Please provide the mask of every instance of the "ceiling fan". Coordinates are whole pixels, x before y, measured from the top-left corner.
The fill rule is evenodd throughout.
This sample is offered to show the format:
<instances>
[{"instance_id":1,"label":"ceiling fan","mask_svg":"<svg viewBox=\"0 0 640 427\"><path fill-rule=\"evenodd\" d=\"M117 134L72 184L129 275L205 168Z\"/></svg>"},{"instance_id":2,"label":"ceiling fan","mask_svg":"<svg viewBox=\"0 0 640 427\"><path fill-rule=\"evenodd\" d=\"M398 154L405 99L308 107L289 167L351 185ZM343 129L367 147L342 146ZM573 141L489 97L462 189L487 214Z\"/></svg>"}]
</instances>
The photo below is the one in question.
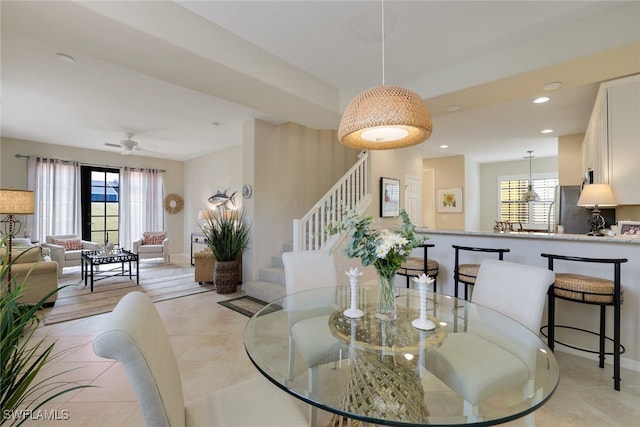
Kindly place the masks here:
<instances>
[{"instance_id":1,"label":"ceiling fan","mask_svg":"<svg viewBox=\"0 0 640 427\"><path fill-rule=\"evenodd\" d=\"M157 148L157 146L140 146L138 142L132 139L133 137L133 133L127 133L127 140L122 140L118 143L113 143L107 142L103 145L110 147L117 148L121 149L120 153L123 155L127 155L143 151L152 152L146 148Z\"/></svg>"}]
</instances>

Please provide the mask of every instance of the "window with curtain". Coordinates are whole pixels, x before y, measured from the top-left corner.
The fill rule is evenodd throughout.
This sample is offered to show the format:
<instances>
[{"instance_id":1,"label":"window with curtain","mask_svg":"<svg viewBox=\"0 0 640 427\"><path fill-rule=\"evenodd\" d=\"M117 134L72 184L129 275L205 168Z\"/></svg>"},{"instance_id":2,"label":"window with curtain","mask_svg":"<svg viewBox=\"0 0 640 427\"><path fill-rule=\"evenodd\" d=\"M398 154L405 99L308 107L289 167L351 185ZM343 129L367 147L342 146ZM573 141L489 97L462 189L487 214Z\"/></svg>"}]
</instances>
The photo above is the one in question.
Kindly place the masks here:
<instances>
[{"instance_id":1,"label":"window with curtain","mask_svg":"<svg viewBox=\"0 0 640 427\"><path fill-rule=\"evenodd\" d=\"M75 234L87 240L93 240L91 235L84 236L81 217L81 170L79 162L34 157L27 159L27 188L34 191L36 203L34 215L26 216L25 233L33 240L45 241L45 235ZM162 171L154 169L138 169L125 167L121 169L120 180L120 194L119 239L120 247L130 249L133 241L142 236L143 231L164 231L163 186ZM104 227L105 233L108 227Z\"/></svg>"},{"instance_id":2,"label":"window with curtain","mask_svg":"<svg viewBox=\"0 0 640 427\"><path fill-rule=\"evenodd\" d=\"M125 167L121 171L120 190L120 246L130 250L133 241L142 236L144 231L164 231L163 184L162 171L155 169L137 169Z\"/></svg>"},{"instance_id":3,"label":"window with curtain","mask_svg":"<svg viewBox=\"0 0 640 427\"><path fill-rule=\"evenodd\" d=\"M36 157L30 157L27 161L27 188L34 191L35 201L35 214L27 217L27 226L24 232L34 240L45 241L45 236L50 235L73 234L81 235L80 202L80 168L78 162Z\"/></svg>"},{"instance_id":4,"label":"window with curtain","mask_svg":"<svg viewBox=\"0 0 640 427\"><path fill-rule=\"evenodd\" d=\"M522 223L523 228L536 229L546 229L549 222L554 223L554 213L552 207L552 203L555 197L555 190L558 184L558 179L557 174L553 173L544 175L540 174L533 177L532 188L540 197L540 201L527 202L522 200L524 193L526 192L529 181L528 177L514 176L504 176L498 178L499 194L498 209L500 221L515 223Z\"/></svg>"}]
</instances>

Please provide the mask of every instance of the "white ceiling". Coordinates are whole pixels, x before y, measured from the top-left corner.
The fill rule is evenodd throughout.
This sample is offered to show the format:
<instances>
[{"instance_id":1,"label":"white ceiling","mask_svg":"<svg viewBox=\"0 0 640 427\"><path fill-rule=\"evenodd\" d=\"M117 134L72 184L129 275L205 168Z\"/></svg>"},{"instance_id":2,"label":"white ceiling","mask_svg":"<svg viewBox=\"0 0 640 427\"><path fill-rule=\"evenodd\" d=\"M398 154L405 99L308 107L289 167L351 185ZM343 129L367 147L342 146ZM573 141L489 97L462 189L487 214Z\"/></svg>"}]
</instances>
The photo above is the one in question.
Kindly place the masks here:
<instances>
[{"instance_id":1,"label":"white ceiling","mask_svg":"<svg viewBox=\"0 0 640 427\"><path fill-rule=\"evenodd\" d=\"M141 146L153 151L140 154L183 161L242 142L242 122L254 117L279 123L293 121L315 128L336 128L345 105L359 91L382 83L381 4L377 1L296 1L60 2L2 2L1 136L101 150L119 150L103 145L123 140L130 131ZM537 157L557 155L556 136L584 132L599 81L640 72L640 2L584 1L385 1L385 82L409 87L426 99L434 117L434 135L420 146L426 157L464 154L480 162L520 159L531 149ZM565 82L561 88L547 94L552 101L541 105L531 104L532 99L544 93L542 84L557 80ZM54 54L63 52L76 58L74 63L60 62ZM447 114L445 107L460 104L461 111ZM547 127L555 130L549 136L538 133Z\"/></svg>"}]
</instances>

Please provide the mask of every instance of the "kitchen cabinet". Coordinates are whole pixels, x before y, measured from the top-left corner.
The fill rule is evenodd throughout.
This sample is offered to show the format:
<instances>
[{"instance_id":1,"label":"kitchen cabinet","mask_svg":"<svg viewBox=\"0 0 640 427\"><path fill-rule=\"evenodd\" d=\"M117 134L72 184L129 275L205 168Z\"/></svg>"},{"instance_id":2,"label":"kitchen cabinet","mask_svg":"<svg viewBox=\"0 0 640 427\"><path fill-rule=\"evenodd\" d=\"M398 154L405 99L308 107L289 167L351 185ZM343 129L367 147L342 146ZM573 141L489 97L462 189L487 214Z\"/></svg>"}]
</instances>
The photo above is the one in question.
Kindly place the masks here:
<instances>
[{"instance_id":1,"label":"kitchen cabinet","mask_svg":"<svg viewBox=\"0 0 640 427\"><path fill-rule=\"evenodd\" d=\"M582 150L584 170L593 169L594 183L609 183L612 187L619 205L640 205L640 189L637 184L640 180L640 168L637 163L640 158L640 75L634 75L625 78L603 83L600 87L583 142Z\"/></svg>"},{"instance_id":2,"label":"kitchen cabinet","mask_svg":"<svg viewBox=\"0 0 640 427\"><path fill-rule=\"evenodd\" d=\"M640 205L640 79L638 75L634 80L621 85L614 86L607 89L607 125L609 148L609 183L612 187L619 204L626 205Z\"/></svg>"},{"instance_id":3,"label":"kitchen cabinet","mask_svg":"<svg viewBox=\"0 0 640 427\"><path fill-rule=\"evenodd\" d=\"M582 148L583 153L583 171L592 170L593 172L594 183L604 183L609 181L608 165L608 154L607 119L607 91L601 89L598 93L585 135Z\"/></svg>"}]
</instances>

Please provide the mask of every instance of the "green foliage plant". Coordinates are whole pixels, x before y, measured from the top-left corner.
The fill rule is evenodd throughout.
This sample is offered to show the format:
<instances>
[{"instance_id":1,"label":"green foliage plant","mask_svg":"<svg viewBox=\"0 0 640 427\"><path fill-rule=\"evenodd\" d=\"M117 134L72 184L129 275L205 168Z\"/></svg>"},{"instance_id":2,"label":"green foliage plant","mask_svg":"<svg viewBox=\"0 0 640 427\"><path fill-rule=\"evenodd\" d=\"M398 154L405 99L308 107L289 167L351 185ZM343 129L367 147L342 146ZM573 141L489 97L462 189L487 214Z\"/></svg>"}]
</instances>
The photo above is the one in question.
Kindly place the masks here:
<instances>
[{"instance_id":1,"label":"green foliage plant","mask_svg":"<svg viewBox=\"0 0 640 427\"><path fill-rule=\"evenodd\" d=\"M71 370L67 370L44 378L37 377L46 364L63 354L62 352L54 354L53 350L55 343L45 344L46 337L36 338L34 334L40 322L38 311L52 294L58 292L58 288L52 291L35 304L25 304L18 302L28 282L28 275L22 283L17 283L13 277L8 287L8 272L15 260L9 263L7 250L0 262L0 283L2 287L0 293L0 425L21 425L30 418L23 414L33 414L49 401L63 394L89 386L65 381L60 381L58 377ZM0 246L6 242L6 237L0 241Z\"/></svg>"},{"instance_id":2,"label":"green foliage plant","mask_svg":"<svg viewBox=\"0 0 640 427\"><path fill-rule=\"evenodd\" d=\"M239 258L242 253L248 246L250 238L250 225L246 223L245 213L241 210L228 210L220 208L205 219L201 227L203 233L205 237L205 241L217 261L233 261Z\"/></svg>"},{"instance_id":3,"label":"green foliage plant","mask_svg":"<svg viewBox=\"0 0 640 427\"><path fill-rule=\"evenodd\" d=\"M403 208L399 213L402 223L397 230L379 229L373 226L374 217L361 215L351 210L346 212L341 221L334 221L328 224L327 230L332 235L345 232L347 239L343 248L344 254L350 258L359 258L363 266L373 265L379 271L396 271L407 259L413 249L423 244L425 238L415 233L415 225L411 223L410 218Z\"/></svg>"}]
</instances>

